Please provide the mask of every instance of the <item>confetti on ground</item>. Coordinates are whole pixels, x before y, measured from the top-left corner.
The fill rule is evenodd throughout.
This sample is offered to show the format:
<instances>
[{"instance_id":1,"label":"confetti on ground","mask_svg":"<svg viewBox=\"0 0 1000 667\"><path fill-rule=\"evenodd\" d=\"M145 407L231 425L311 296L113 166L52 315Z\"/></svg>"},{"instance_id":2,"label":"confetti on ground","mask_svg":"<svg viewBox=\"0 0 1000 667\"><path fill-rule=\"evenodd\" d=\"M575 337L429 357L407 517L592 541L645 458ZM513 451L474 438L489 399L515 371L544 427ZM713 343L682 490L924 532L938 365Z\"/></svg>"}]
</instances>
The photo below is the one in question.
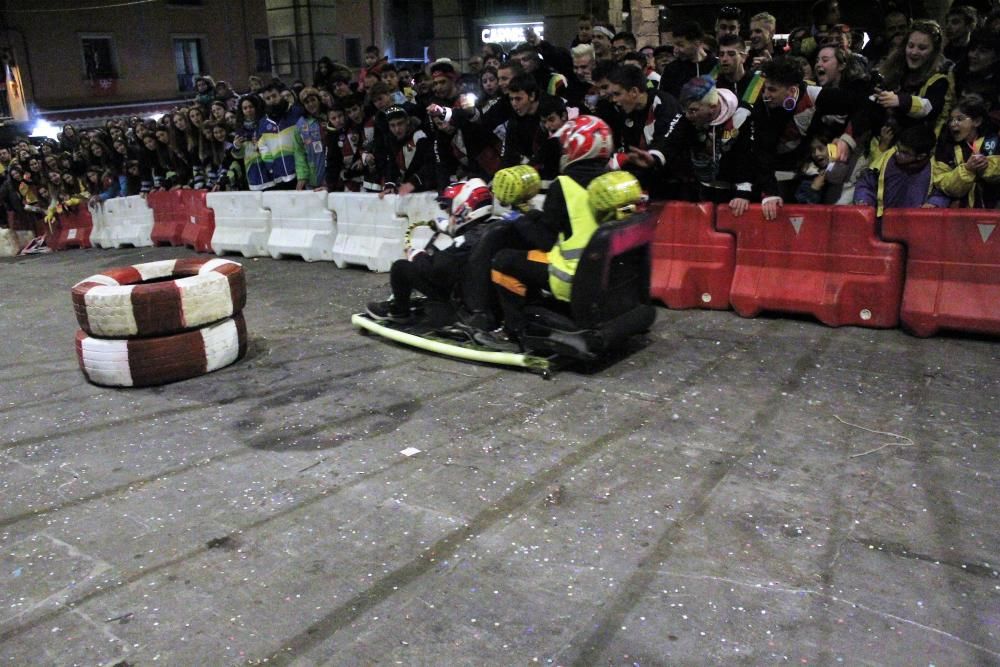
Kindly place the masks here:
<instances>
[{"instance_id":1,"label":"confetti on ground","mask_svg":"<svg viewBox=\"0 0 1000 667\"><path fill-rule=\"evenodd\" d=\"M403 456L411 457L421 452L421 450L417 448L412 447L408 447L400 452Z\"/></svg>"}]
</instances>

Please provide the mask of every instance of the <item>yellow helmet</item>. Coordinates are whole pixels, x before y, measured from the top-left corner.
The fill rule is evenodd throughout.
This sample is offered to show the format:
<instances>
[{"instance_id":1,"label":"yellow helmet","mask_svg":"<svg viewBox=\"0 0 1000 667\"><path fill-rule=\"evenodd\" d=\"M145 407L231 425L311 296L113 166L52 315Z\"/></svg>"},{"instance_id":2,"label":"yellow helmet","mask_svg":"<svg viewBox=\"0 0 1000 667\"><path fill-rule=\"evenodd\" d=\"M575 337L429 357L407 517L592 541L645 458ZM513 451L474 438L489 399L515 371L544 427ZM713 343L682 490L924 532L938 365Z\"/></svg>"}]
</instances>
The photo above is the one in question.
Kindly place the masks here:
<instances>
[{"instance_id":1,"label":"yellow helmet","mask_svg":"<svg viewBox=\"0 0 1000 667\"><path fill-rule=\"evenodd\" d=\"M625 209L629 209L642 200L642 190L639 182L633 174L625 171L610 171L599 176L592 181L587 188L589 200L597 212L603 214L616 212Z\"/></svg>"},{"instance_id":2,"label":"yellow helmet","mask_svg":"<svg viewBox=\"0 0 1000 667\"><path fill-rule=\"evenodd\" d=\"M526 202L539 193L541 185L540 173L529 165L519 165L499 170L495 175L492 185L494 195L499 203L506 206Z\"/></svg>"}]
</instances>

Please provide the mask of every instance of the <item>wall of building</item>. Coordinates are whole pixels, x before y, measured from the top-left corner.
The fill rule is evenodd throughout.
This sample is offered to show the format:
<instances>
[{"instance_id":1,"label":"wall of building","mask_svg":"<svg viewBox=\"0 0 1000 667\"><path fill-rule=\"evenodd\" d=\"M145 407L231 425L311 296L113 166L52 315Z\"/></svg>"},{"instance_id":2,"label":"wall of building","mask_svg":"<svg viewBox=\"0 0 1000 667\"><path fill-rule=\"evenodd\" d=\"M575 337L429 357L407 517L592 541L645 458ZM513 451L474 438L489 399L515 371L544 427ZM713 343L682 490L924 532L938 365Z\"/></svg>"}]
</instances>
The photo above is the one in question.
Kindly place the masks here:
<instances>
[{"instance_id":1,"label":"wall of building","mask_svg":"<svg viewBox=\"0 0 1000 667\"><path fill-rule=\"evenodd\" d=\"M176 98L190 95L179 90L174 43L175 38L200 38L204 67L213 78L226 80L238 90L246 90L248 76L254 71L257 60L253 39L268 39L268 29L264 0L203 0L200 5L181 3L172 6L168 1L112 8L56 13L30 13L38 4L29 0L8 0L3 14L4 24L0 29L0 40L11 47L21 71L29 100L41 108L137 102ZM87 78L82 38L111 36L118 78Z\"/></svg>"}]
</instances>

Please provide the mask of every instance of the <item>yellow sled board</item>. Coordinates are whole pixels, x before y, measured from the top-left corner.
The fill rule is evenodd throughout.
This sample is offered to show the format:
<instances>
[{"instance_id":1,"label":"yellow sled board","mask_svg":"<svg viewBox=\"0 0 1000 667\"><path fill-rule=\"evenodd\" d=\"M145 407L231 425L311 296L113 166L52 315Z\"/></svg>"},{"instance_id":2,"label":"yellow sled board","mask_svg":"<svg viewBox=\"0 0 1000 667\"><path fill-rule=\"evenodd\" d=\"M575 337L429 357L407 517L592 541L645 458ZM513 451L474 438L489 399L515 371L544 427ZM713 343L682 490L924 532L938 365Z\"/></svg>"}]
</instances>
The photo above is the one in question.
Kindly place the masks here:
<instances>
[{"instance_id":1,"label":"yellow sled board","mask_svg":"<svg viewBox=\"0 0 1000 667\"><path fill-rule=\"evenodd\" d=\"M400 343L439 354L469 361L512 366L524 368L537 373L548 374L551 369L550 359L527 354L495 351L472 344L465 345L426 334L417 335L377 322L364 313L353 314L351 321L354 326Z\"/></svg>"}]
</instances>

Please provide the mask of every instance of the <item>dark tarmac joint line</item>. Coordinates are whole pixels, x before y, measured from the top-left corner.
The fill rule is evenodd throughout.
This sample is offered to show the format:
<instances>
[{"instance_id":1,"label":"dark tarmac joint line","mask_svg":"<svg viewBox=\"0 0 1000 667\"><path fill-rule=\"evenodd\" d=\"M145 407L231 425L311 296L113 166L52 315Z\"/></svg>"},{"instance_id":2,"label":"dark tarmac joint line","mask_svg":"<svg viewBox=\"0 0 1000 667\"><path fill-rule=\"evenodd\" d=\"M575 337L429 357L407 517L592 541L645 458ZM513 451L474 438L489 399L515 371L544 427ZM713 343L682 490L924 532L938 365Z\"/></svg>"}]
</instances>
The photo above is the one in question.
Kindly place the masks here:
<instances>
[{"instance_id":1,"label":"dark tarmac joint line","mask_svg":"<svg viewBox=\"0 0 1000 667\"><path fill-rule=\"evenodd\" d=\"M899 330L831 329L803 318L741 318L731 312L660 310L655 328L624 357L582 373L564 369L548 381L530 373L436 357L352 329L349 315L388 293L388 276L328 264L234 258L246 267L248 355L237 364L189 381L147 389L105 389L86 383L76 364L71 285L109 267L190 255L182 248L75 251L0 260L3 353L0 357L0 493L0 664L23 665L644 665L763 664L1000 665L1000 437L998 341L957 335L918 340Z\"/></svg>"}]
</instances>

